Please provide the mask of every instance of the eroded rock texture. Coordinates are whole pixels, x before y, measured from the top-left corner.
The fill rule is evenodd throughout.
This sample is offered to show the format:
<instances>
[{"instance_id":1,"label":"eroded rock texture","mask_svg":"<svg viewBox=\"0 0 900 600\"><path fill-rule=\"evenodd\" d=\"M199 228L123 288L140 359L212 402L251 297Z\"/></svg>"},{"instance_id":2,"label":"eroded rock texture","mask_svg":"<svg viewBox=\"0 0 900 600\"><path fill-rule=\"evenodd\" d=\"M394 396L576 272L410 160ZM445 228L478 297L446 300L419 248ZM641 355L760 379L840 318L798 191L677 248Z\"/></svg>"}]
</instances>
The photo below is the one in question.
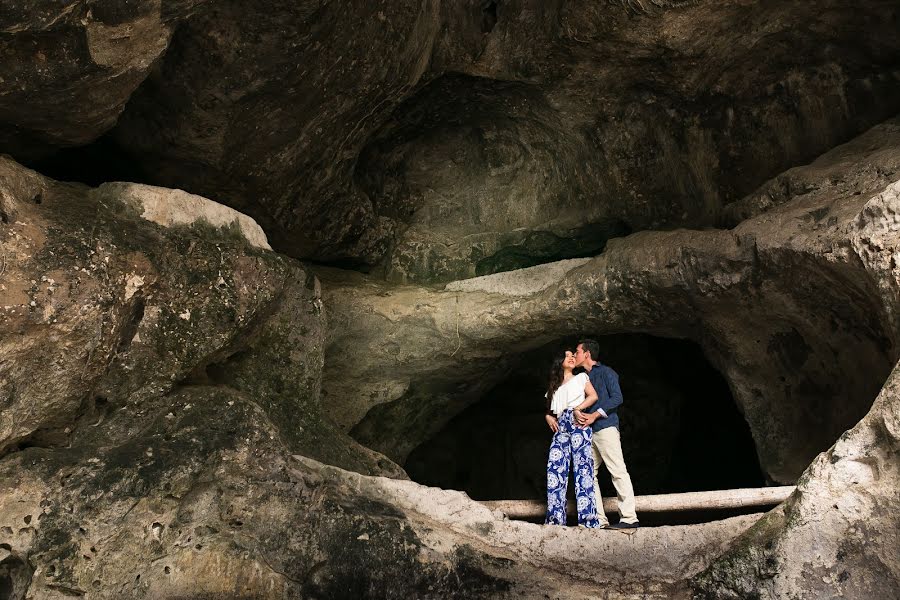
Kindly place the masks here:
<instances>
[{"instance_id":1,"label":"eroded rock texture","mask_svg":"<svg viewBox=\"0 0 900 600\"><path fill-rule=\"evenodd\" d=\"M4 152L14 153L20 160L45 155L55 148L81 145L91 142L113 126L131 95L148 74L152 65L166 50L174 30L203 0L135 0L124 2L84 2L76 0L28 0L6 3L0 10L0 113L0 144Z\"/></svg>"},{"instance_id":2,"label":"eroded rock texture","mask_svg":"<svg viewBox=\"0 0 900 600\"><path fill-rule=\"evenodd\" d=\"M846 3L827 0L778 6L741 2L544 2L535 0L440 2L417 0L389 4L227 0L213 3L187 2L50 6L10 13L4 34L18 70L4 77L0 120L12 127L11 147L23 157L89 141L110 128L132 90L143 80L113 129L96 148L73 151L62 158L67 176L108 181L110 163L130 157L117 167L129 177L213 197L257 218L278 249L297 257L372 270L394 281L435 282L508 270L601 251L608 239L641 229L714 225L723 208L786 168L812 158L900 110L896 3L886 0ZM89 168L72 170L71 163L92 162Z\"/></svg>"},{"instance_id":3,"label":"eroded rock texture","mask_svg":"<svg viewBox=\"0 0 900 600\"><path fill-rule=\"evenodd\" d=\"M0 576L0 598L39 600L65 598L589 598L896 597L900 592L897 556L900 264L900 8L895 1L772 3L709 0L380 2L144 0L29 1L0 6ZM800 483L792 499L762 519L747 516L686 527L643 528L632 535L515 523L458 493L409 482L401 465L453 417L526 368L541 351L584 334L600 336L607 348L623 335L678 339L694 346L726 381L768 482ZM649 437L671 405L660 402L633 419ZM661 395L683 389L662 381Z\"/></svg>"},{"instance_id":4,"label":"eroded rock texture","mask_svg":"<svg viewBox=\"0 0 900 600\"><path fill-rule=\"evenodd\" d=\"M897 553L900 494L897 482L900 477L900 370L895 369L870 411L857 425L842 435L834 446L816 458L804 474L793 497L764 518L734 543L731 549L710 568L693 580L696 598L738 598L751 596L760 598L893 597L900 594L900 558Z\"/></svg>"},{"instance_id":5,"label":"eroded rock texture","mask_svg":"<svg viewBox=\"0 0 900 600\"><path fill-rule=\"evenodd\" d=\"M900 109L893 100L897 83L896 52L880 42L879 20L896 9L872 5L873 19L828 3L774 7L740 3L698 3L631 16L611 3L543 3L540 17L529 7L502 6L502 15L479 62L464 75L450 74L431 82L396 111L365 150L356 174L378 210L411 214L408 228L398 237L384 264L389 279L425 282L442 281L525 267L559 258L596 255L608 239L638 230L715 224L722 209L789 165L805 162ZM850 39L854 30L875 33L866 49ZM893 65L885 69L870 62L880 56ZM802 70L794 61L803 55Z\"/></svg>"},{"instance_id":6,"label":"eroded rock texture","mask_svg":"<svg viewBox=\"0 0 900 600\"><path fill-rule=\"evenodd\" d=\"M772 481L793 482L814 457L865 414L898 356L898 284L894 255L898 237L896 220L900 166L900 127L894 119L753 193L744 205L770 196L783 203L741 223L735 230L642 232L614 242L599 258L561 263L454 283L440 291L412 286L392 287L358 276L324 273L331 323L329 353L354 366L354 382L342 379L340 366L326 359L325 392L338 406L344 428L353 427L354 436L399 462L452 416L496 385L522 352L568 336L634 331L696 340L725 377L753 433L761 465ZM811 182L787 201L773 193L786 178Z\"/></svg>"},{"instance_id":7,"label":"eroded rock texture","mask_svg":"<svg viewBox=\"0 0 900 600\"><path fill-rule=\"evenodd\" d=\"M143 427L142 417L150 418L149 406L168 394L197 385L225 388L265 408L282 427L281 435L294 450L322 458L333 451L334 463L367 471L367 459L353 459L352 442L322 422L317 409L321 374L323 325L317 281L297 263L268 251L265 237L252 221L228 208L181 192L130 184L109 184L95 189L52 182L6 159L0 160L0 212L3 218L2 257L0 377L0 453L22 448L64 446L113 415L125 413L132 417L113 439L128 439Z\"/></svg>"},{"instance_id":8,"label":"eroded rock texture","mask_svg":"<svg viewBox=\"0 0 900 600\"><path fill-rule=\"evenodd\" d=\"M3 220L2 389L2 459L0 463L0 587L9 598L91 597L95 598L454 597L542 596L591 597L596 587L615 581L623 594L663 597L686 592L682 577L700 572L757 518L743 517L699 527L689 536L679 528L659 528L636 541L620 536L603 538L583 529L546 531L541 526L508 521L457 492L428 489L413 483L360 475L359 471L403 474L393 463L356 444L331 423L319 397L324 325L317 280L297 263L268 251L254 224L232 210L180 192L129 184L111 184L95 189L53 182L4 158L0 164ZM601 571L587 569L599 553L619 566ZM355 473L327 466L309 457L354 469Z\"/></svg>"}]
</instances>

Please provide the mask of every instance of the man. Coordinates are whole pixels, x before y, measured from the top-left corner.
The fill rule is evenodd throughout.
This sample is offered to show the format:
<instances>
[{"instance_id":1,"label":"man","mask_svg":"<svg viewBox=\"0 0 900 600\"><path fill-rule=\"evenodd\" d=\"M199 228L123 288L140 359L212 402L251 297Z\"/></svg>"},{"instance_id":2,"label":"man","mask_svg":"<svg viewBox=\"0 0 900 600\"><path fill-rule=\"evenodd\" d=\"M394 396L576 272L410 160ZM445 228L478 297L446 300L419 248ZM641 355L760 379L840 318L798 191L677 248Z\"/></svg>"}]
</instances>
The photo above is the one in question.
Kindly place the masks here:
<instances>
[{"instance_id":1,"label":"man","mask_svg":"<svg viewBox=\"0 0 900 600\"><path fill-rule=\"evenodd\" d=\"M640 527L636 513L633 486L624 461L621 445L617 410L623 401L617 373L612 369L598 362L599 345L595 340L585 339L578 343L575 356L576 365L584 368L598 396L598 400L584 412L575 411L574 416L579 425L590 425L593 431L591 443L594 457L594 480L598 517L601 527L609 527L609 522L603 510L597 476L600 463L605 464L617 493L620 521L611 528L627 529Z\"/></svg>"}]
</instances>

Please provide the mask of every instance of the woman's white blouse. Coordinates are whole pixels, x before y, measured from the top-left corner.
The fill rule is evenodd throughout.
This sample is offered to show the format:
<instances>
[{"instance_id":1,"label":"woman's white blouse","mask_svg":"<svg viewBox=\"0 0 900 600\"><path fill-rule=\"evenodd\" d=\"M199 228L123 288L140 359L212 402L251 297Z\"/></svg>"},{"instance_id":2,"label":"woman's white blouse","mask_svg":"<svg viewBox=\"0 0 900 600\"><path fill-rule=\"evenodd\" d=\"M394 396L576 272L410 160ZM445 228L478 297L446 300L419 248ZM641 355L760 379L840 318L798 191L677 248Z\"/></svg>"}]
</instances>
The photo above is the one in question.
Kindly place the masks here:
<instances>
[{"instance_id":1,"label":"woman's white blouse","mask_svg":"<svg viewBox=\"0 0 900 600\"><path fill-rule=\"evenodd\" d=\"M560 386L555 392L550 407L551 412L558 416L565 410L574 408L580 404L585 400L584 388L589 378L586 373L580 373L571 378Z\"/></svg>"}]
</instances>

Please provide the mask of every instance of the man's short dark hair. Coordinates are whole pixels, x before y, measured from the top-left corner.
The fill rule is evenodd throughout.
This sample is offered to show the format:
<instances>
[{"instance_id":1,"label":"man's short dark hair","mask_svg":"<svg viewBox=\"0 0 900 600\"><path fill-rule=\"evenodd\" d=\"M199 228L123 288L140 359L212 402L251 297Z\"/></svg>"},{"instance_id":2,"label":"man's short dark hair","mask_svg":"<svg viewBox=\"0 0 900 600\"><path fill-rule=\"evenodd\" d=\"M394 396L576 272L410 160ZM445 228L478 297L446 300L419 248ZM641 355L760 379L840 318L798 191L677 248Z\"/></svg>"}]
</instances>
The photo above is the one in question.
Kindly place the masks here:
<instances>
[{"instance_id":1,"label":"man's short dark hair","mask_svg":"<svg viewBox=\"0 0 900 600\"><path fill-rule=\"evenodd\" d=\"M591 360L596 361L600 360L598 359L600 350L599 344L596 340L590 339L582 339L577 343L582 346L583 351L589 352L591 356Z\"/></svg>"}]
</instances>

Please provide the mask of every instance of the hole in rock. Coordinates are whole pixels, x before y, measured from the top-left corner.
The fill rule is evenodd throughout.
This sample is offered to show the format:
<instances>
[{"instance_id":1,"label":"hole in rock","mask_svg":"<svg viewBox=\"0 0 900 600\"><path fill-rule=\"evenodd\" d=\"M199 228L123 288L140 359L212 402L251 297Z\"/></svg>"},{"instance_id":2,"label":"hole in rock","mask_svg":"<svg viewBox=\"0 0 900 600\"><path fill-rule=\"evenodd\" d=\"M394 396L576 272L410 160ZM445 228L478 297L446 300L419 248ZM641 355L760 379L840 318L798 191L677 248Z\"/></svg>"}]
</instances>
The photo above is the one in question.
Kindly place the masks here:
<instances>
[{"instance_id":1,"label":"hole in rock","mask_svg":"<svg viewBox=\"0 0 900 600\"><path fill-rule=\"evenodd\" d=\"M11 555L0 562L0 599L7 600L20 600L24 599L32 580L33 570L28 563L15 555Z\"/></svg>"},{"instance_id":2,"label":"hole in rock","mask_svg":"<svg viewBox=\"0 0 900 600\"><path fill-rule=\"evenodd\" d=\"M31 449L42 449L51 448L58 445L64 444L67 438L64 430L48 428L46 429L38 429L31 434L0 450L0 457L17 452L22 452Z\"/></svg>"},{"instance_id":3,"label":"hole in rock","mask_svg":"<svg viewBox=\"0 0 900 600\"><path fill-rule=\"evenodd\" d=\"M136 294L135 299L129 309L130 313L121 330L120 338L116 349L116 353L122 353L126 351L131 344L138 331L140 324L144 317L145 313L146 301L141 294Z\"/></svg>"},{"instance_id":4,"label":"hole in rock","mask_svg":"<svg viewBox=\"0 0 900 600\"><path fill-rule=\"evenodd\" d=\"M601 361L618 372L624 401L618 412L624 457L637 495L764 487L764 480L748 424L739 412L725 379L705 358L699 346L692 342L633 333L600 337ZM578 342L552 345L524 356L502 381L480 400L453 418L441 431L411 451L404 467L413 480L431 486L462 490L475 500L546 499L546 464L551 435L544 419L543 394L549 358L559 346L572 347ZM603 497L616 496L608 472L601 466L598 477ZM683 522L687 517L667 514L666 523ZM708 520L712 515L692 515L694 521ZM574 492L570 476L569 492Z\"/></svg>"}]
</instances>

